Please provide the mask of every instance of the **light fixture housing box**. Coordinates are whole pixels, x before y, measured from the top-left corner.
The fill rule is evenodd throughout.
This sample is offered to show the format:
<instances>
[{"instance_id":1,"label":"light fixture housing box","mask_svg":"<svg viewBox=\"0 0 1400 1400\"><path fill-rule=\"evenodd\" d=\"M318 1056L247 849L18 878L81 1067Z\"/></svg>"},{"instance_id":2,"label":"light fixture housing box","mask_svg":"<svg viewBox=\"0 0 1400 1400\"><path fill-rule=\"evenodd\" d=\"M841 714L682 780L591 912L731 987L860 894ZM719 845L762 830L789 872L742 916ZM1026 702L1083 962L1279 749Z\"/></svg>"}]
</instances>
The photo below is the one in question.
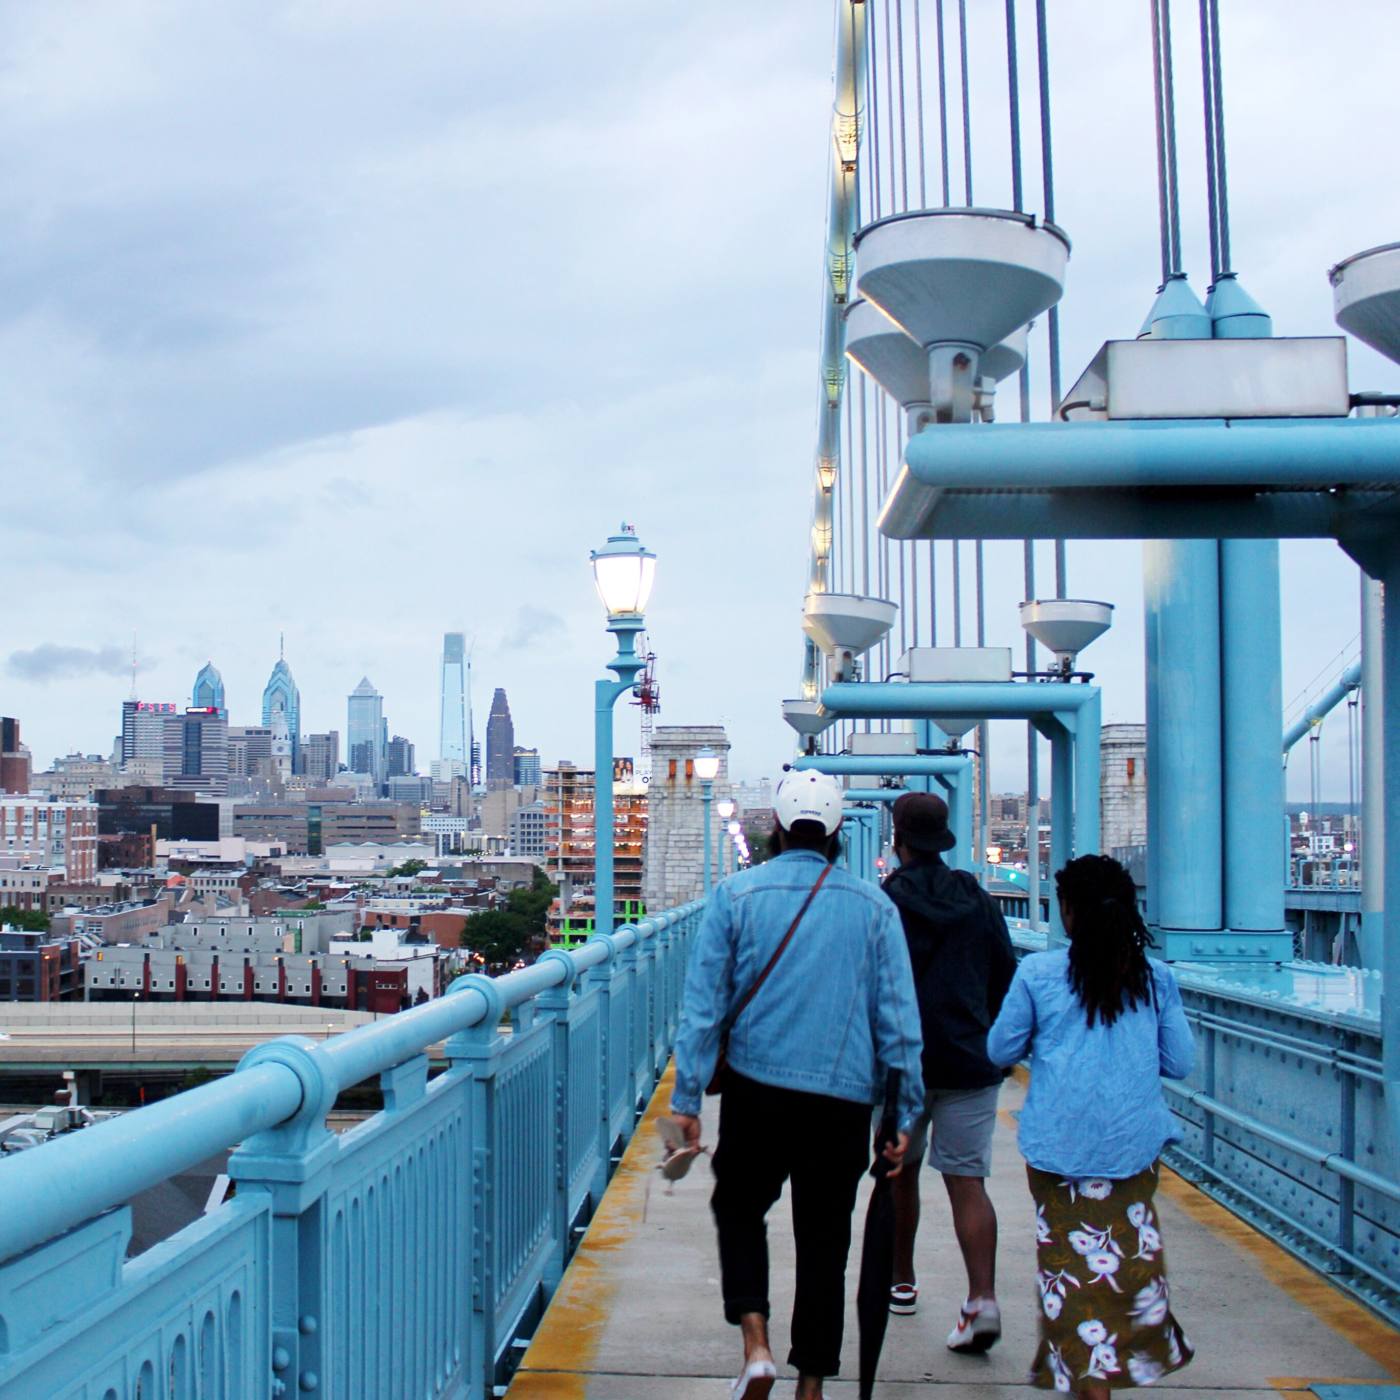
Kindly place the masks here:
<instances>
[{"instance_id":1,"label":"light fixture housing box","mask_svg":"<svg viewBox=\"0 0 1400 1400\"><path fill-rule=\"evenodd\" d=\"M1298 337L1263 339L1151 339L1106 342L1058 405L1059 416L1068 422L1177 419L1344 417L1351 411L1344 337ZM1130 464L1125 464L1125 483L1131 483Z\"/></svg>"},{"instance_id":2,"label":"light fixture housing box","mask_svg":"<svg viewBox=\"0 0 1400 1400\"><path fill-rule=\"evenodd\" d=\"M1006 647L916 647L904 652L898 666L911 683L969 683L1010 682L1012 678L1012 650Z\"/></svg>"}]
</instances>

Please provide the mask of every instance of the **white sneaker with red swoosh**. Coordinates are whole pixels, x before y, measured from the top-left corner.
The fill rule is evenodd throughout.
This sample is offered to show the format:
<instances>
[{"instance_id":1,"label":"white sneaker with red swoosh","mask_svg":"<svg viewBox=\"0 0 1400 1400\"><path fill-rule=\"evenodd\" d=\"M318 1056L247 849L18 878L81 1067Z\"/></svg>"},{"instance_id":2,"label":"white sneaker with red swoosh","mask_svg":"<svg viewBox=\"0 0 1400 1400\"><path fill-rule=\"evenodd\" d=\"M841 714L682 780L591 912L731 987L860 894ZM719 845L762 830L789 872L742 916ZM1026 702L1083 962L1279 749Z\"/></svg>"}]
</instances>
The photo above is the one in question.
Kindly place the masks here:
<instances>
[{"instance_id":1,"label":"white sneaker with red swoosh","mask_svg":"<svg viewBox=\"0 0 1400 1400\"><path fill-rule=\"evenodd\" d=\"M1001 1323L999 1306L994 1299L979 1299L965 1301L960 1312L957 1324L948 1336L947 1347L954 1352L978 1354L987 1351L1001 1338Z\"/></svg>"}]
</instances>

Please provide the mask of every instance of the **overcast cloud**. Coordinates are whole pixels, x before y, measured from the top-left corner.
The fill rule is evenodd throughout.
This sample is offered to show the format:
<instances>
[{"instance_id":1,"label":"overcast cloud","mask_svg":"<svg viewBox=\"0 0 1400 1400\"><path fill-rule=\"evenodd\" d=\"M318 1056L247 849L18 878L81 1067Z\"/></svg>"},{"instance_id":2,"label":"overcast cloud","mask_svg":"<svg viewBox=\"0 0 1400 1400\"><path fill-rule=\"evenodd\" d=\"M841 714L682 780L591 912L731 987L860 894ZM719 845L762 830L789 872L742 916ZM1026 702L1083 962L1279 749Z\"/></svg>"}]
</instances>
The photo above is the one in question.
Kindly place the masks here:
<instances>
[{"instance_id":1,"label":"overcast cloud","mask_svg":"<svg viewBox=\"0 0 1400 1400\"><path fill-rule=\"evenodd\" d=\"M365 673L384 691L391 730L436 753L437 661L443 630L472 634L478 731L494 686L508 689L519 742L582 761L591 751L591 683L609 652L586 556L624 518L661 557L649 624L665 700L660 722L726 722L741 775L773 771L792 747L776 703L796 687L816 397L816 342L831 66L829 6L802 0L733 7L527 0L491 7L432 0L257 0L215 7L168 0L42 4L0 6L0 197L0 552L8 583L0 624L0 712L17 715L40 764L69 749L107 750L117 729L130 637L155 657L139 681L148 699L187 700L197 667L210 658L223 670L235 723L253 719L283 631L308 730L345 727L345 695ZM1387 45L1356 42L1393 17L1383 0L1339 0L1329 7L1233 0L1223 16L1235 264L1282 334L1332 333L1328 265L1398 234L1400 205L1381 152L1396 106ZM1052 7L1058 218L1075 242L1063 319L1067 377L1105 340L1134 333L1156 290L1156 224L1147 5L1060 0ZM1286 700L1327 669L1356 634L1356 574L1332 544L1285 545ZM1122 544L1071 548L1070 592L1117 603L1116 628L1086 656L1105 681L1107 719L1142 717L1139 549ZM1000 6L978 0L972 11L979 203L1006 202L1004 90L997 89ZM1188 264L1198 291L1206 281L1191 6L1176 7ZM989 641L1015 640L1020 550L989 547ZM1353 345L1355 386L1400 389L1396 368ZM999 786L1020 784L1009 733L993 760ZM1332 757L1331 787L1345 791L1344 758Z\"/></svg>"}]
</instances>

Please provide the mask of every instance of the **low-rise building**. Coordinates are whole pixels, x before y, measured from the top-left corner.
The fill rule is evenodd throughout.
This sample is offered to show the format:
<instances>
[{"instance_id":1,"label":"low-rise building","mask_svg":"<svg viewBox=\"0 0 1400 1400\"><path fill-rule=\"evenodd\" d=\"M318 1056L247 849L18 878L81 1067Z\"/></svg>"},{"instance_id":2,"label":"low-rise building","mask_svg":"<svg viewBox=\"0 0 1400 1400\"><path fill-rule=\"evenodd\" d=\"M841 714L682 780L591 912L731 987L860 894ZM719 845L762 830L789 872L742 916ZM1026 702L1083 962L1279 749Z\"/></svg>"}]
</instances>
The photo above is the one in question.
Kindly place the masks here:
<instances>
[{"instance_id":1,"label":"low-rise building","mask_svg":"<svg viewBox=\"0 0 1400 1400\"><path fill-rule=\"evenodd\" d=\"M0 925L0 1001L50 1002L76 997L82 990L81 942L78 938L49 932L29 932Z\"/></svg>"},{"instance_id":2,"label":"low-rise building","mask_svg":"<svg viewBox=\"0 0 1400 1400\"><path fill-rule=\"evenodd\" d=\"M98 806L92 802L47 800L41 795L0 795L0 864L13 868L26 867L45 868L64 880L83 884L95 879L97 871Z\"/></svg>"}]
</instances>

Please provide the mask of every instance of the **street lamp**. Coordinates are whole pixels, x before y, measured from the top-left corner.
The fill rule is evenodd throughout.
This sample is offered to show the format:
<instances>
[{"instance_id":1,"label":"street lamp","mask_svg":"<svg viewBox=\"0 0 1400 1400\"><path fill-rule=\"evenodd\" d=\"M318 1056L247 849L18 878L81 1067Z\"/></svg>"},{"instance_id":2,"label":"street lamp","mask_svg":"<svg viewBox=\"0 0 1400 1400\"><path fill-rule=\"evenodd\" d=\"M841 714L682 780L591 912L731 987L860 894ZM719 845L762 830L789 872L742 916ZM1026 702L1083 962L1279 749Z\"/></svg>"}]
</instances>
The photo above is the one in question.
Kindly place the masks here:
<instances>
[{"instance_id":1,"label":"street lamp","mask_svg":"<svg viewBox=\"0 0 1400 1400\"><path fill-rule=\"evenodd\" d=\"M136 1048L136 1020L137 1004L140 998L140 992L133 992L131 1023L131 1050L134 1056Z\"/></svg>"},{"instance_id":2,"label":"street lamp","mask_svg":"<svg viewBox=\"0 0 1400 1400\"><path fill-rule=\"evenodd\" d=\"M720 820L722 829L726 829L728 823L735 813L736 805L732 799L727 798L719 800L716 804L716 811ZM721 879L725 875L728 862L728 854L725 843L721 842L720 860L719 861Z\"/></svg>"},{"instance_id":3,"label":"street lamp","mask_svg":"<svg viewBox=\"0 0 1400 1400\"><path fill-rule=\"evenodd\" d=\"M700 779L703 810L704 893L708 896L712 887L712 837L710 812L714 780L719 773L720 759L715 751L707 747L698 751L693 761L694 773Z\"/></svg>"},{"instance_id":4,"label":"street lamp","mask_svg":"<svg viewBox=\"0 0 1400 1400\"><path fill-rule=\"evenodd\" d=\"M606 665L618 679L599 679L595 684L595 776L594 799L595 843L595 931L611 933L615 922L613 851L613 707L618 697L631 689L645 662L636 651L636 638L644 624L643 614L654 582L656 556L642 547L632 527L625 524L590 556L596 589L607 612L607 629L617 638L617 656Z\"/></svg>"}]
</instances>

